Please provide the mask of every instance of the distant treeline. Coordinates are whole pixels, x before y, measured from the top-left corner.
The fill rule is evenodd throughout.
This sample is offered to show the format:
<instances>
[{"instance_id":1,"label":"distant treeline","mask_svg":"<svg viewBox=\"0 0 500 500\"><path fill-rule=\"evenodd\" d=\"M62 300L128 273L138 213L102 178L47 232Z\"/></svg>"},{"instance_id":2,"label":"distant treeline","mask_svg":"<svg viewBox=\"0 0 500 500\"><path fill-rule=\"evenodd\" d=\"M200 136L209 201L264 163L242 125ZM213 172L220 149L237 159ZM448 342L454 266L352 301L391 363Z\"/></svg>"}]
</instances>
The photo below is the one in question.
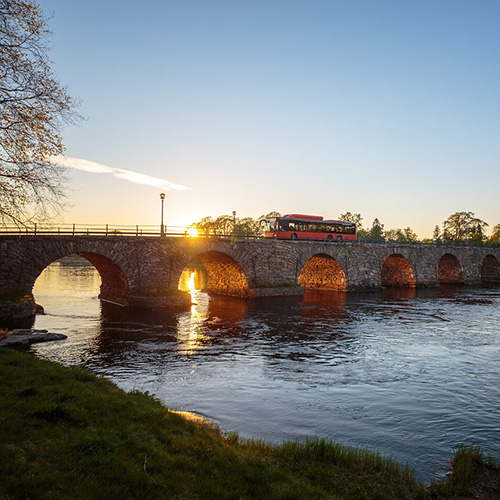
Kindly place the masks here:
<instances>
[{"instance_id":1,"label":"distant treeline","mask_svg":"<svg viewBox=\"0 0 500 500\"><path fill-rule=\"evenodd\" d=\"M448 217L441 225L435 225L432 238L419 239L418 235L410 227L385 230L379 219L375 218L370 228L364 228L362 223L363 219L359 213L347 212L339 215L339 220L356 223L358 238L363 241L378 242L424 243L470 242L474 244L500 244L500 224L496 224L493 228L491 235L487 236L485 232L489 224L478 218L471 212L456 212ZM231 235L243 237L256 237L264 235L264 220L268 217L278 217L282 215L278 212L274 211L255 219L250 217L238 218L234 215L222 215L215 218L205 217L199 221L190 225L188 229L196 229L199 236L216 236Z\"/></svg>"}]
</instances>

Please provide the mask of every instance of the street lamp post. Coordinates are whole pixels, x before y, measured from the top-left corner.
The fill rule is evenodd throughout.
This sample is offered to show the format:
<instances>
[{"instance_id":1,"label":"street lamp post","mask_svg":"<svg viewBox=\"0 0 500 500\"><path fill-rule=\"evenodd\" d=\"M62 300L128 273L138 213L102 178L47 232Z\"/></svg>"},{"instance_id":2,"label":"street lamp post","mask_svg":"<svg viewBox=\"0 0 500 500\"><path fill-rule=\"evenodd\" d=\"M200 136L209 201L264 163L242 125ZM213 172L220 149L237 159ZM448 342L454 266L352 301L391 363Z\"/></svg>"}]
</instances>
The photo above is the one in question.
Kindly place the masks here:
<instances>
[{"instance_id":1,"label":"street lamp post","mask_svg":"<svg viewBox=\"0 0 500 500\"><path fill-rule=\"evenodd\" d=\"M233 218L233 236L235 235L236 221L236 211L234 211L232 212Z\"/></svg>"},{"instance_id":2,"label":"street lamp post","mask_svg":"<svg viewBox=\"0 0 500 500\"><path fill-rule=\"evenodd\" d=\"M165 194L163 193L160 194L161 204L161 221L160 236L163 237L165 236L164 223L164 204Z\"/></svg>"}]
</instances>

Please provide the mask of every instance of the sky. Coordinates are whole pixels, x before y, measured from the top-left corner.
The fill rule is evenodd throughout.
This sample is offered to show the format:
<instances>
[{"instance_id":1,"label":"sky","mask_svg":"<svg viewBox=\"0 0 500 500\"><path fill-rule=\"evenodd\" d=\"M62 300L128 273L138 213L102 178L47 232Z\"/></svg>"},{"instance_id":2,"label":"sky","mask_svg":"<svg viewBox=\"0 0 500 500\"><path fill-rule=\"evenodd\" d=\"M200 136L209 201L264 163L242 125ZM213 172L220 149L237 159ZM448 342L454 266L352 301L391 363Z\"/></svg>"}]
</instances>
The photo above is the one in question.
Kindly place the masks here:
<instances>
[{"instance_id":1,"label":"sky","mask_svg":"<svg viewBox=\"0 0 500 500\"><path fill-rule=\"evenodd\" d=\"M133 225L160 224L160 192L165 192L165 224L182 227L205 217L236 213L238 217L258 217L269 212L313 214L335 219L347 211L361 214L365 228L377 217L386 229L411 227L421 238L430 237L434 228L456 211L470 211L493 227L500 222L498 194L500 183L500 2L493 0L148 0L139 2L127 0L39 0L53 32L51 58L58 78L81 103L79 111L84 120L63 130L69 178L69 205L62 218L66 223Z\"/></svg>"}]
</instances>

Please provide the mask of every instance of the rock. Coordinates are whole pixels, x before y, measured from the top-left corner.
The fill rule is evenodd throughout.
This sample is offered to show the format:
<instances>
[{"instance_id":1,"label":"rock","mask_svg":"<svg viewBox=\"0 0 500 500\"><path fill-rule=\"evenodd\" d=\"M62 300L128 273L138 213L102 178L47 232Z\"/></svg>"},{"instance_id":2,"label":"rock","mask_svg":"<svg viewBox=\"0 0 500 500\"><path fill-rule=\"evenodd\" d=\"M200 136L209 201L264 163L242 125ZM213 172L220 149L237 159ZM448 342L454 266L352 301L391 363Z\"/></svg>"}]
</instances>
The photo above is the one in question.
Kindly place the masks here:
<instances>
[{"instance_id":1,"label":"rock","mask_svg":"<svg viewBox=\"0 0 500 500\"><path fill-rule=\"evenodd\" d=\"M0 337L0 347L27 346L32 344L57 340L63 340L67 338L67 336L63 334L53 333L48 332L45 330L35 330L17 329L8 332L1 336Z\"/></svg>"},{"instance_id":2,"label":"rock","mask_svg":"<svg viewBox=\"0 0 500 500\"><path fill-rule=\"evenodd\" d=\"M8 320L14 320L32 317L35 315L36 305L34 300L26 300L21 302L15 303L10 303L0 304L0 318Z\"/></svg>"}]
</instances>

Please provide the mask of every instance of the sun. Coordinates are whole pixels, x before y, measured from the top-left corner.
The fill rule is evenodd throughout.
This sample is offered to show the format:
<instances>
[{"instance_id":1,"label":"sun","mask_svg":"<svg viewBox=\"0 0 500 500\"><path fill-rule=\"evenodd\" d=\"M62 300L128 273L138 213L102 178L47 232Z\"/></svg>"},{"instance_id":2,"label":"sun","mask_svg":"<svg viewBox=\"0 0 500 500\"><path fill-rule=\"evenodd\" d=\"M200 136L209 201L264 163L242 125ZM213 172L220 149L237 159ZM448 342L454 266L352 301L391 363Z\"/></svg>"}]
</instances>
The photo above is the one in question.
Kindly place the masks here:
<instances>
[{"instance_id":1,"label":"sun","mask_svg":"<svg viewBox=\"0 0 500 500\"><path fill-rule=\"evenodd\" d=\"M196 228L189 228L187 231L188 235L191 237L196 237L198 236L198 232Z\"/></svg>"}]
</instances>

